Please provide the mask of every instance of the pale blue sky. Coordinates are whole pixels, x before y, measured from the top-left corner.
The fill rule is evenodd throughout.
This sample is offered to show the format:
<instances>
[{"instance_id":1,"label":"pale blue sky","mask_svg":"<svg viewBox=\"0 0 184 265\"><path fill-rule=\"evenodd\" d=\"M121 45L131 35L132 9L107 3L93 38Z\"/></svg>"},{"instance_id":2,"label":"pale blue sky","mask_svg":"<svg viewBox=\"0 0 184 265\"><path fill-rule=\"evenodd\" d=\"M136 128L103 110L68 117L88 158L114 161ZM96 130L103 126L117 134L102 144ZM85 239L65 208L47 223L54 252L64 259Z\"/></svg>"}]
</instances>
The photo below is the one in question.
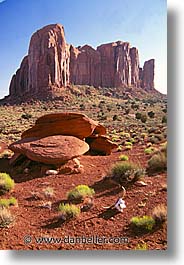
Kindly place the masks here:
<instances>
[{"instance_id":1,"label":"pale blue sky","mask_svg":"<svg viewBox=\"0 0 184 265\"><path fill-rule=\"evenodd\" d=\"M60 23L64 26L67 42L76 46L86 44L86 43L95 47L103 43L121 40L130 42L132 46L136 46L139 50L141 67L144 61L152 58L156 59L155 77L155 87L162 92L166 93L167 87L166 69L167 65L167 4L166 0L75 0L8 0L0 1L0 94L0 98L8 94L8 88L11 77L20 65L22 59L27 53L30 37L36 30L48 24L55 23Z\"/></svg>"}]
</instances>

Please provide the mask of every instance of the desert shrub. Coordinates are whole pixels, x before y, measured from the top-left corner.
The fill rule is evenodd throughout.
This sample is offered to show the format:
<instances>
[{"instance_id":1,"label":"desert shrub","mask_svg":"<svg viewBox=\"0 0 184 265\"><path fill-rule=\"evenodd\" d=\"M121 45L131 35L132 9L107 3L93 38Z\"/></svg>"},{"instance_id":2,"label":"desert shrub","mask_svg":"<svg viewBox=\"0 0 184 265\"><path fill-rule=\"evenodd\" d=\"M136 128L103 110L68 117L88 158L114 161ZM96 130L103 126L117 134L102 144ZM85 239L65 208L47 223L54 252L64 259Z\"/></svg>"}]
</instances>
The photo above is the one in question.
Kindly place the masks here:
<instances>
[{"instance_id":1,"label":"desert shrub","mask_svg":"<svg viewBox=\"0 0 184 265\"><path fill-rule=\"evenodd\" d=\"M162 109L163 112L166 113L167 113L167 108Z\"/></svg>"},{"instance_id":2,"label":"desert shrub","mask_svg":"<svg viewBox=\"0 0 184 265\"><path fill-rule=\"evenodd\" d=\"M6 173L0 173L0 194L3 194L9 191L14 188L14 180L10 178L12 177L8 176L10 175Z\"/></svg>"},{"instance_id":3,"label":"desert shrub","mask_svg":"<svg viewBox=\"0 0 184 265\"><path fill-rule=\"evenodd\" d=\"M127 116L130 112L130 109L128 108L126 110L125 108L125 113Z\"/></svg>"},{"instance_id":4,"label":"desert shrub","mask_svg":"<svg viewBox=\"0 0 184 265\"><path fill-rule=\"evenodd\" d=\"M84 199L84 198L89 196L89 197L94 195L95 193L94 189L93 189L86 185L79 185L75 187L75 188L68 192L67 196L68 200L75 200L80 201Z\"/></svg>"},{"instance_id":5,"label":"desert shrub","mask_svg":"<svg viewBox=\"0 0 184 265\"><path fill-rule=\"evenodd\" d=\"M132 146L132 142L130 142L126 141L125 144L127 146Z\"/></svg>"},{"instance_id":6,"label":"desert shrub","mask_svg":"<svg viewBox=\"0 0 184 265\"><path fill-rule=\"evenodd\" d=\"M167 169L167 157L166 152L160 151L156 153L148 160L148 169L147 167L148 173L158 173L165 172Z\"/></svg>"},{"instance_id":7,"label":"desert shrub","mask_svg":"<svg viewBox=\"0 0 184 265\"><path fill-rule=\"evenodd\" d=\"M147 140L153 144L155 144L159 142L159 139L156 137L154 136L156 135L152 135L152 136L148 138L149 139Z\"/></svg>"},{"instance_id":8,"label":"desert shrub","mask_svg":"<svg viewBox=\"0 0 184 265\"><path fill-rule=\"evenodd\" d=\"M63 203L59 205L59 212L61 213L61 217L67 220L71 218L76 218L80 213L80 208L75 205L71 204L67 204L69 203L65 204Z\"/></svg>"},{"instance_id":9,"label":"desert shrub","mask_svg":"<svg viewBox=\"0 0 184 265\"><path fill-rule=\"evenodd\" d=\"M119 159L122 161L128 161L129 159L130 158L126 155L123 154L119 156Z\"/></svg>"},{"instance_id":10,"label":"desert shrub","mask_svg":"<svg viewBox=\"0 0 184 265\"><path fill-rule=\"evenodd\" d=\"M149 147L145 149L144 148L144 153L147 154L152 154L155 150L155 148L153 147Z\"/></svg>"},{"instance_id":11,"label":"desert shrub","mask_svg":"<svg viewBox=\"0 0 184 265\"><path fill-rule=\"evenodd\" d=\"M148 115L150 118L154 118L155 114L153 111L149 111L148 114Z\"/></svg>"},{"instance_id":12,"label":"desert shrub","mask_svg":"<svg viewBox=\"0 0 184 265\"><path fill-rule=\"evenodd\" d=\"M124 150L129 151L127 150L132 150L132 145L126 145L124 149Z\"/></svg>"},{"instance_id":13,"label":"desert shrub","mask_svg":"<svg viewBox=\"0 0 184 265\"><path fill-rule=\"evenodd\" d=\"M167 123L167 116L163 116L162 119L162 123Z\"/></svg>"},{"instance_id":14,"label":"desert shrub","mask_svg":"<svg viewBox=\"0 0 184 265\"><path fill-rule=\"evenodd\" d=\"M118 119L118 115L115 114L113 117L113 121L119 120Z\"/></svg>"},{"instance_id":15,"label":"desert shrub","mask_svg":"<svg viewBox=\"0 0 184 265\"><path fill-rule=\"evenodd\" d=\"M114 165L111 170L110 175L115 181L121 184L125 184L125 182L134 182L138 180L138 179L144 175L144 172L142 168L141 168L137 165L132 162L124 161L126 162L119 162Z\"/></svg>"},{"instance_id":16,"label":"desert shrub","mask_svg":"<svg viewBox=\"0 0 184 265\"><path fill-rule=\"evenodd\" d=\"M17 205L17 201L16 198L12 197L9 199L0 199L0 207L4 207L8 208L9 206L13 206Z\"/></svg>"},{"instance_id":17,"label":"desert shrub","mask_svg":"<svg viewBox=\"0 0 184 265\"><path fill-rule=\"evenodd\" d=\"M22 114L21 118L29 120L31 117L32 119L32 114L24 113L26 114Z\"/></svg>"},{"instance_id":18,"label":"desert shrub","mask_svg":"<svg viewBox=\"0 0 184 265\"><path fill-rule=\"evenodd\" d=\"M120 144L117 149L118 152L121 152L122 150L122 146Z\"/></svg>"},{"instance_id":19,"label":"desert shrub","mask_svg":"<svg viewBox=\"0 0 184 265\"><path fill-rule=\"evenodd\" d=\"M140 120L144 123L146 123L147 119L147 115L143 113L142 115L141 113L141 117Z\"/></svg>"},{"instance_id":20,"label":"desert shrub","mask_svg":"<svg viewBox=\"0 0 184 265\"><path fill-rule=\"evenodd\" d=\"M145 243L141 243L143 244L137 244L137 247L136 245L135 250L147 250L148 248L147 244Z\"/></svg>"},{"instance_id":21,"label":"desert shrub","mask_svg":"<svg viewBox=\"0 0 184 265\"><path fill-rule=\"evenodd\" d=\"M149 216L145 215L141 217L136 216L131 218L130 223L131 224L133 228L142 230L146 230L151 231L153 228L155 224L155 221L152 216Z\"/></svg>"},{"instance_id":22,"label":"desert shrub","mask_svg":"<svg viewBox=\"0 0 184 265\"><path fill-rule=\"evenodd\" d=\"M152 127L148 129L148 133L151 133L149 134L154 133L155 133L157 129L153 127Z\"/></svg>"},{"instance_id":23,"label":"desert shrub","mask_svg":"<svg viewBox=\"0 0 184 265\"><path fill-rule=\"evenodd\" d=\"M139 112L138 111L135 115L136 119L141 119L141 113Z\"/></svg>"},{"instance_id":24,"label":"desert shrub","mask_svg":"<svg viewBox=\"0 0 184 265\"><path fill-rule=\"evenodd\" d=\"M79 108L80 106L80 110L85 110L85 105L84 104L80 104Z\"/></svg>"},{"instance_id":25,"label":"desert shrub","mask_svg":"<svg viewBox=\"0 0 184 265\"><path fill-rule=\"evenodd\" d=\"M165 205L162 204L157 206L153 209L152 216L157 224L160 224L166 221L167 219L167 209Z\"/></svg>"},{"instance_id":26,"label":"desert shrub","mask_svg":"<svg viewBox=\"0 0 184 265\"><path fill-rule=\"evenodd\" d=\"M6 227L11 224L14 220L14 219L11 213L7 208L1 207L0 208L0 227L2 228Z\"/></svg>"},{"instance_id":27,"label":"desert shrub","mask_svg":"<svg viewBox=\"0 0 184 265\"><path fill-rule=\"evenodd\" d=\"M46 197L53 197L54 195L54 189L51 187L45 187L47 188L43 189L43 192Z\"/></svg>"}]
</instances>

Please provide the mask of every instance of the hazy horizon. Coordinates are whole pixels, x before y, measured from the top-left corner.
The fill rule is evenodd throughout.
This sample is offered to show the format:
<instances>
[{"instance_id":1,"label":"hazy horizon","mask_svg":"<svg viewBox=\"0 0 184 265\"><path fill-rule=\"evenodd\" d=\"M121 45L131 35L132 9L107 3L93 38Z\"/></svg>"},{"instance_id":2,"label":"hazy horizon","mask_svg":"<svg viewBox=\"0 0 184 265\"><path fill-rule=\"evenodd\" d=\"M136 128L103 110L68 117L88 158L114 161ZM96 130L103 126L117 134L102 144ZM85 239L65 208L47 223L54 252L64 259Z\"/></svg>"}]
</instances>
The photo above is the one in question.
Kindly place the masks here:
<instances>
[{"instance_id":1,"label":"hazy horizon","mask_svg":"<svg viewBox=\"0 0 184 265\"><path fill-rule=\"evenodd\" d=\"M167 93L167 2L164 0L147 1L143 0L138 1L134 0L116 0L116 3L112 0L90 1L80 0L76 1L68 0L38 0L36 1L22 0L17 1L13 0L0 1L0 22L2 26L0 30L0 99L8 94L9 84L13 75L19 67L24 56L27 55L30 38L35 31L46 25L59 23L63 25L65 29L65 35L67 43L77 46L87 44L95 48L101 44L120 40L130 42L131 46L137 47L139 51L140 65L142 68L144 61L155 58L155 88L159 91L165 94Z\"/></svg>"}]
</instances>

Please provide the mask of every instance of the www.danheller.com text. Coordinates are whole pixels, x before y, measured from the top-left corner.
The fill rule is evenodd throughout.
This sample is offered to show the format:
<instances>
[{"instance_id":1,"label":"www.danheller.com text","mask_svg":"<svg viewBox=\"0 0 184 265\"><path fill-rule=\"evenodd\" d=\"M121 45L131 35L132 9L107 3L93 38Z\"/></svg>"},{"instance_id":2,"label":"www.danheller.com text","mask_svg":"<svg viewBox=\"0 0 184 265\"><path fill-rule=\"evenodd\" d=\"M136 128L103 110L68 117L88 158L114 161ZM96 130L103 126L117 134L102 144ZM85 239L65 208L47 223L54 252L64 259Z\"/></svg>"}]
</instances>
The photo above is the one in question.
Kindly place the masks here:
<instances>
[{"instance_id":1,"label":"www.danheller.com text","mask_svg":"<svg viewBox=\"0 0 184 265\"><path fill-rule=\"evenodd\" d=\"M27 244L35 243L38 244L125 244L129 243L129 239L126 237L108 237L95 235L91 236L80 236L74 237L70 236L60 237L33 237L29 235L26 235L24 238L24 243Z\"/></svg>"}]
</instances>

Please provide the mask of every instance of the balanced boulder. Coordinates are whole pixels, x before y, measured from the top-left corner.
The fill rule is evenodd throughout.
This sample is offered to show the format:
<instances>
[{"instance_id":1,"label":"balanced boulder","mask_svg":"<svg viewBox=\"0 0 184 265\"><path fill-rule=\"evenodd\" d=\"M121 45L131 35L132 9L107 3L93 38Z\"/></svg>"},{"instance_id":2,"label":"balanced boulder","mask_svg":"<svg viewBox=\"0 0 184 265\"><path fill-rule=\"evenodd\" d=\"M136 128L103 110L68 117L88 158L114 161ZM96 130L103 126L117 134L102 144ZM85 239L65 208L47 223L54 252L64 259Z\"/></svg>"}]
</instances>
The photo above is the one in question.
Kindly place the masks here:
<instances>
[{"instance_id":1,"label":"balanced boulder","mask_svg":"<svg viewBox=\"0 0 184 265\"><path fill-rule=\"evenodd\" d=\"M27 130L22 134L22 138L29 138L36 137L41 138L49 136L58 135L63 135L74 136L82 140L89 136L93 134L102 135L106 134L106 130L104 126L100 125L98 122L91 119L85 115L83 114L77 113L73 112L75 113L58 113L48 114L43 116L38 119L33 127Z\"/></svg>"},{"instance_id":2,"label":"balanced boulder","mask_svg":"<svg viewBox=\"0 0 184 265\"><path fill-rule=\"evenodd\" d=\"M23 139L13 143L9 147L13 152L24 155L31 160L48 164L60 164L64 163L69 160L79 156L85 153L89 150L89 145L85 142L75 137L71 136L68 136L59 135L55 136L51 136L42 138L29 138Z\"/></svg>"}]
</instances>

